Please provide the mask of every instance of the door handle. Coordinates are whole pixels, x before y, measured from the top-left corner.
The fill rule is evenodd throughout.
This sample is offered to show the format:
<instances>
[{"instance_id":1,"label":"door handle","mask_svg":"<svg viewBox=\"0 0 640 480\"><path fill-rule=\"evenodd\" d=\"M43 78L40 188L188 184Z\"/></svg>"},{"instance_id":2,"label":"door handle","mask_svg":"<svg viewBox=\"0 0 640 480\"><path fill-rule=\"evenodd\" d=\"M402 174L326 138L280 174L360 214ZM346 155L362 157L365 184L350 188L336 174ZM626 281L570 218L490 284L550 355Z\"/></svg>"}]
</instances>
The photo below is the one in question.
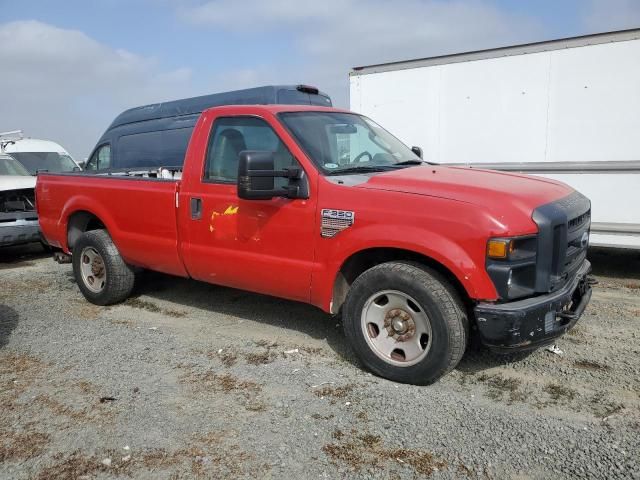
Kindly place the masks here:
<instances>
[{"instance_id":1,"label":"door handle","mask_svg":"<svg viewBox=\"0 0 640 480\"><path fill-rule=\"evenodd\" d=\"M190 201L191 219L194 220L200 220L202 217L202 202L201 198L199 198L191 197Z\"/></svg>"}]
</instances>

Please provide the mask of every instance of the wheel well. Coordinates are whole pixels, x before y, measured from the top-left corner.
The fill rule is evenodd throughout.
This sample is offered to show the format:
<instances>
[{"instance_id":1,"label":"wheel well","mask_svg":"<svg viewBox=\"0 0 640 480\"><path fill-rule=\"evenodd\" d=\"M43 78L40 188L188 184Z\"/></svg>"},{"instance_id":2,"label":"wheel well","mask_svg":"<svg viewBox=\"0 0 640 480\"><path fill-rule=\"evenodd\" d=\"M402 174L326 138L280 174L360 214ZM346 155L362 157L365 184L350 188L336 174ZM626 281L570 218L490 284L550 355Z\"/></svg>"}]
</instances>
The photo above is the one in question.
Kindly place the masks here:
<instances>
[{"instance_id":1,"label":"wheel well","mask_svg":"<svg viewBox=\"0 0 640 480\"><path fill-rule=\"evenodd\" d=\"M419 263L429 267L441 274L451 285L466 305L470 302L469 296L461 283L454 274L443 265L430 257L408 250L392 248L374 248L361 251L354 254L345 261L337 275L334 283L331 312L337 313L343 305L350 287L354 280L365 271L379 264L394 261L409 261Z\"/></svg>"},{"instance_id":2,"label":"wheel well","mask_svg":"<svg viewBox=\"0 0 640 480\"><path fill-rule=\"evenodd\" d=\"M75 243L82 233L93 230L104 229L105 225L98 217L91 213L86 211L79 211L72 214L69 219L67 229L67 237L68 247L71 251Z\"/></svg>"}]
</instances>

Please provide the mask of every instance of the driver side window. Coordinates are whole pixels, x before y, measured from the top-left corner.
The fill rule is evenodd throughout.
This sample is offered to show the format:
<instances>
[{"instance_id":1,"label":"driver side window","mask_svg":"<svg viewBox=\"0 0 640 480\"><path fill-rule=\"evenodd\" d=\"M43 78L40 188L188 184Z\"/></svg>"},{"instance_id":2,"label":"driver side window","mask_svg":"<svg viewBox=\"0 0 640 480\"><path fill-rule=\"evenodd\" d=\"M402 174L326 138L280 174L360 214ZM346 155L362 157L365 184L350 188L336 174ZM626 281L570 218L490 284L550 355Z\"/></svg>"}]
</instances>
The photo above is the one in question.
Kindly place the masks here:
<instances>
[{"instance_id":1,"label":"driver side window","mask_svg":"<svg viewBox=\"0 0 640 480\"><path fill-rule=\"evenodd\" d=\"M267 122L259 118L253 117L228 117L215 120L209 141L204 176L205 181L228 183L235 182L237 177L240 151L248 150L270 151L274 153L275 169L279 170L296 165L297 161ZM286 185L287 180L283 178L275 178L276 188Z\"/></svg>"}]
</instances>

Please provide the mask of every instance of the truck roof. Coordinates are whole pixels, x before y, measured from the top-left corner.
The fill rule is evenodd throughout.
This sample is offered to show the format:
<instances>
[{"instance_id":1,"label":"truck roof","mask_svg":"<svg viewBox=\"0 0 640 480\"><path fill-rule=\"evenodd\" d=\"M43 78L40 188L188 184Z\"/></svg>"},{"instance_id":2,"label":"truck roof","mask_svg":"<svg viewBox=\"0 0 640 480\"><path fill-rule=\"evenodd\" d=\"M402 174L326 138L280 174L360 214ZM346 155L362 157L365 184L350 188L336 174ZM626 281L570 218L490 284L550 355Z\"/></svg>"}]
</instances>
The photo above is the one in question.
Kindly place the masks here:
<instances>
[{"instance_id":1,"label":"truck roof","mask_svg":"<svg viewBox=\"0 0 640 480\"><path fill-rule=\"evenodd\" d=\"M324 93L313 87L302 85L283 85L277 86L273 85L213 94L152 104L131 108L118 115L108 128L107 132L112 129L125 124L191 114L197 114L211 107L226 105L255 105L275 104L279 102L281 96L295 92L309 95L308 104L312 104L314 100L319 104L331 106L331 99ZM318 95L318 99L312 99L310 95Z\"/></svg>"},{"instance_id":2,"label":"truck roof","mask_svg":"<svg viewBox=\"0 0 640 480\"><path fill-rule=\"evenodd\" d=\"M68 154L68 153L62 146L55 142L46 140L27 138L23 138L9 142L4 148L4 153L20 153L25 152L29 153L34 152L52 152Z\"/></svg>"},{"instance_id":3,"label":"truck roof","mask_svg":"<svg viewBox=\"0 0 640 480\"><path fill-rule=\"evenodd\" d=\"M245 110L250 111L255 111L256 109L272 113L274 114L288 112L325 112L348 113L354 113L348 110L334 107L327 107L311 105L291 105L276 104L272 105L224 105L207 108L206 110L230 108L235 112L241 112Z\"/></svg>"},{"instance_id":4,"label":"truck roof","mask_svg":"<svg viewBox=\"0 0 640 480\"><path fill-rule=\"evenodd\" d=\"M608 43L640 39L640 28L607 32L578 36L524 44L472 51L429 57L354 67L349 75L354 76L423 67L455 63L526 54Z\"/></svg>"}]
</instances>

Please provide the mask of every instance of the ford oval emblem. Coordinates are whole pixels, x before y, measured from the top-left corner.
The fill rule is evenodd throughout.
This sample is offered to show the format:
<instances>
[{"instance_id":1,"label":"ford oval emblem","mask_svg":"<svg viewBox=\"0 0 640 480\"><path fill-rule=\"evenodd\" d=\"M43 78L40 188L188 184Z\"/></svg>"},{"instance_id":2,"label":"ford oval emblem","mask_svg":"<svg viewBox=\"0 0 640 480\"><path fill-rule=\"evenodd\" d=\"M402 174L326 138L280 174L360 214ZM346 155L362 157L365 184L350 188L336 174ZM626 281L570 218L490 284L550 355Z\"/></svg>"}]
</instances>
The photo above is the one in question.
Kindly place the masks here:
<instances>
[{"instance_id":1,"label":"ford oval emblem","mask_svg":"<svg viewBox=\"0 0 640 480\"><path fill-rule=\"evenodd\" d=\"M588 246L589 240L589 236L588 232L584 232L581 238L581 246L582 248L586 248Z\"/></svg>"}]
</instances>

